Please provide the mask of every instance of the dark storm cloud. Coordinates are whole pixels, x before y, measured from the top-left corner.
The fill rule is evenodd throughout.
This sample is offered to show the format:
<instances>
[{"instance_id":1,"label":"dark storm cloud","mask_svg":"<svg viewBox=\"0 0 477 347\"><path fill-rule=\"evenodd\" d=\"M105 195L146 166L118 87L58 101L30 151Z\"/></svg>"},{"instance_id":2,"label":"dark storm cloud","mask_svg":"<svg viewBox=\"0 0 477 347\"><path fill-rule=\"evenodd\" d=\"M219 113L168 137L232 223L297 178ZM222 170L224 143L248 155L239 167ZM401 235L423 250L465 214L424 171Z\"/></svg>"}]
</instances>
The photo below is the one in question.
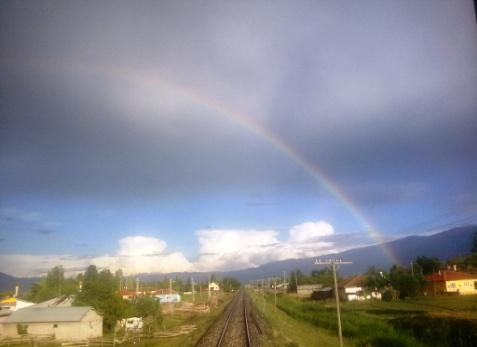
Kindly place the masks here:
<instances>
[{"instance_id":1,"label":"dark storm cloud","mask_svg":"<svg viewBox=\"0 0 477 347\"><path fill-rule=\"evenodd\" d=\"M190 3L102 3L2 2L0 40L2 47L1 68L0 189L11 194L83 195L109 198L213 191L228 188L253 190L257 186L285 186L303 189L310 183L304 173L266 141L186 94L153 80L159 77L211 97L272 131L339 182L357 200L370 204L391 200L420 198L449 173L458 171L451 184L458 191L470 191L477 173L475 157L477 122L477 41L471 1L457 3L426 1L344 3L266 2L223 3L206 1Z\"/></svg>"}]
</instances>

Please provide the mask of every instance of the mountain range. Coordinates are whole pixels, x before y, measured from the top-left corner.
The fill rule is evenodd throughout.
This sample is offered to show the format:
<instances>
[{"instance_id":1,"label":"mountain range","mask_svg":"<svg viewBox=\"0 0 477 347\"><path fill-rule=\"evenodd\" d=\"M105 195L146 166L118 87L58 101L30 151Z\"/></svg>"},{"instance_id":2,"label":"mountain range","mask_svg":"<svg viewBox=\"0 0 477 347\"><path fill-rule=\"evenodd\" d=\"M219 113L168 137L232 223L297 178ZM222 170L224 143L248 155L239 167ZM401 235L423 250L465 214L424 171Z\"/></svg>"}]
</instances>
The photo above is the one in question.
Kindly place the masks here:
<instances>
[{"instance_id":1,"label":"mountain range","mask_svg":"<svg viewBox=\"0 0 477 347\"><path fill-rule=\"evenodd\" d=\"M455 257L470 254L473 234L477 232L477 225L472 225L452 229L426 236L420 236L414 235L377 245L351 249L340 253L325 255L319 257L299 259L292 259L268 263L254 268L224 272L214 272L219 277L232 276L243 282L276 276L283 276L283 271L289 273L297 268L308 275L312 270L321 269L314 263L316 259L337 258L353 262L349 265L343 266L339 269L340 276L348 276L366 272L369 267L373 266L387 271L394 264L405 266L409 265L412 260L419 256L435 257L443 261ZM167 274L143 274L136 276L142 281L147 282L161 280L166 277L176 277L186 279L192 276L196 282L206 280L210 273L188 272Z\"/></svg>"},{"instance_id":2,"label":"mountain range","mask_svg":"<svg viewBox=\"0 0 477 347\"><path fill-rule=\"evenodd\" d=\"M394 264L406 266L414 259L419 256L435 257L444 261L454 257L466 255L470 253L473 235L477 232L477 225L473 225L455 228L427 236L409 236L381 244L351 249L340 253L325 255L315 258L292 259L268 263L257 267L233 271L215 272L218 278L229 276L234 277L243 282L276 276L283 276L283 270L287 273L298 269L307 274L320 267L314 264L316 258L323 259L334 257L353 262L339 269L340 276L348 276L365 272L369 267L373 266L387 271ZM193 277L196 282L208 280L209 272L178 272L177 273L161 274L155 273L130 276L132 278L139 278L141 282L159 281L165 278L177 277L183 279ZM21 291L25 292L32 284L39 280L38 278L17 278L0 272L0 292L14 291L15 285L20 285Z\"/></svg>"}]
</instances>

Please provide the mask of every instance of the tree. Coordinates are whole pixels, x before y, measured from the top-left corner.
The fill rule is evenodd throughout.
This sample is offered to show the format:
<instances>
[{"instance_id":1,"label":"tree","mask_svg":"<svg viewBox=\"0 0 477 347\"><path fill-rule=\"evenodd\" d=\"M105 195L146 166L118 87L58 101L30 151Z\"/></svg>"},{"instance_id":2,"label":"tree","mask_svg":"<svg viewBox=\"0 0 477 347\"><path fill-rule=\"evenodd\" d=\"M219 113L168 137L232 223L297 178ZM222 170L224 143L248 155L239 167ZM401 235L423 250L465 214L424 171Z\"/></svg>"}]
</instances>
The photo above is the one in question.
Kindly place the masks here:
<instances>
[{"instance_id":1,"label":"tree","mask_svg":"<svg viewBox=\"0 0 477 347\"><path fill-rule=\"evenodd\" d=\"M117 285L118 290L124 289L123 288L123 273L121 269L117 269L119 270L116 270L114 275L114 279Z\"/></svg>"},{"instance_id":2,"label":"tree","mask_svg":"<svg viewBox=\"0 0 477 347\"><path fill-rule=\"evenodd\" d=\"M221 286L225 292L229 292L237 290L241 287L241 284L236 278L232 277L224 277L221 282L222 282Z\"/></svg>"},{"instance_id":3,"label":"tree","mask_svg":"<svg viewBox=\"0 0 477 347\"><path fill-rule=\"evenodd\" d=\"M76 298L74 304L78 306L88 305L93 307L103 315L103 322L106 330L111 331L114 327L117 320L124 318L128 308L128 303L123 300L116 292L117 284L113 275L109 270L103 270L99 273L96 267L92 265L87 268L83 278L83 288Z\"/></svg>"},{"instance_id":4,"label":"tree","mask_svg":"<svg viewBox=\"0 0 477 347\"><path fill-rule=\"evenodd\" d=\"M78 283L74 278L64 278L64 271L62 266L55 266L38 282L33 285L27 295L27 299L33 302L41 302L63 295L69 295L77 293Z\"/></svg>"},{"instance_id":5,"label":"tree","mask_svg":"<svg viewBox=\"0 0 477 347\"><path fill-rule=\"evenodd\" d=\"M161 306L158 300L152 297L148 296L144 296L137 298L133 306L134 314L135 316L142 317L145 322L150 322L146 328L150 332L160 325L162 321L162 313Z\"/></svg>"},{"instance_id":6,"label":"tree","mask_svg":"<svg viewBox=\"0 0 477 347\"><path fill-rule=\"evenodd\" d=\"M419 265L422 271L422 275L426 275L431 274L436 271L440 269L442 265L439 259L438 259L434 257L432 258L424 256L418 256L415 260L415 264Z\"/></svg>"},{"instance_id":7,"label":"tree","mask_svg":"<svg viewBox=\"0 0 477 347\"><path fill-rule=\"evenodd\" d=\"M472 253L476 254L477 252L477 231L475 231L473 237L472 242L471 253Z\"/></svg>"},{"instance_id":8,"label":"tree","mask_svg":"<svg viewBox=\"0 0 477 347\"><path fill-rule=\"evenodd\" d=\"M303 274L303 272L298 269L295 269L295 270L291 272L291 276L290 281L288 288L289 293L290 292L296 292L297 290L297 283L298 285L305 284L307 281L307 276Z\"/></svg>"},{"instance_id":9,"label":"tree","mask_svg":"<svg viewBox=\"0 0 477 347\"><path fill-rule=\"evenodd\" d=\"M389 284L389 280L388 276L385 272L378 269L373 266L368 269L367 274L366 280L364 282L365 287L372 291L376 290L381 291L385 289Z\"/></svg>"},{"instance_id":10,"label":"tree","mask_svg":"<svg viewBox=\"0 0 477 347\"><path fill-rule=\"evenodd\" d=\"M400 267L394 264L390 271L389 278L390 276L390 282L394 289L399 290L399 298L403 299L407 297L415 297L418 293L420 286L421 282L419 277L411 275L407 269Z\"/></svg>"}]
</instances>

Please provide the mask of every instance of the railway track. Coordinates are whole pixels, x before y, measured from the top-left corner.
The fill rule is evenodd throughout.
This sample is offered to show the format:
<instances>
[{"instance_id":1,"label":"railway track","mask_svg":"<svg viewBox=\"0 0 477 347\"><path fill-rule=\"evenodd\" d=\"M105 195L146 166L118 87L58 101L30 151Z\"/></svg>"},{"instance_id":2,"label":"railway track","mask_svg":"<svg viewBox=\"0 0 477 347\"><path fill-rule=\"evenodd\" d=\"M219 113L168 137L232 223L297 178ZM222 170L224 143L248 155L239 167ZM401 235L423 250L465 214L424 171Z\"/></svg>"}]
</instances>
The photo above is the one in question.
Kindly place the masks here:
<instances>
[{"instance_id":1,"label":"railway track","mask_svg":"<svg viewBox=\"0 0 477 347\"><path fill-rule=\"evenodd\" d=\"M238 346L255 347L259 346L259 337L261 330L253 314L251 306L251 302L245 291L240 291L233 299L223 313L214 323L201 338L196 345L198 347L210 346L225 347Z\"/></svg>"}]
</instances>

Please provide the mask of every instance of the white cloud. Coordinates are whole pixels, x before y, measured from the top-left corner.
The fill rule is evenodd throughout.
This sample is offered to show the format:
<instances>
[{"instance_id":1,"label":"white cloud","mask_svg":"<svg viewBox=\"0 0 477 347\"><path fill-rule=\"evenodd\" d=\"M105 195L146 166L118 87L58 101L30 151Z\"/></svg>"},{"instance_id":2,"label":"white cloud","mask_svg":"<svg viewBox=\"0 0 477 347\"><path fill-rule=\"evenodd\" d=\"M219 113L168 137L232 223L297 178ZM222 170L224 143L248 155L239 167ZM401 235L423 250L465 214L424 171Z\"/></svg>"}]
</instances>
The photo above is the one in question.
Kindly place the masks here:
<instances>
[{"instance_id":1,"label":"white cloud","mask_svg":"<svg viewBox=\"0 0 477 347\"><path fill-rule=\"evenodd\" d=\"M164 253L167 244L158 238L141 236L130 236L119 240L119 247L118 252L114 255L104 255L93 257L83 257L68 255L27 255L23 254L5 255L0 255L1 271L17 276L37 276L45 274L48 270L55 266L59 265L63 266L67 275L75 274L84 270L89 265L95 265L99 268L108 268L112 271L118 269L122 269L125 274L181 271L188 271L192 269L192 265L183 254L178 252L172 253Z\"/></svg>"},{"instance_id":2,"label":"white cloud","mask_svg":"<svg viewBox=\"0 0 477 347\"><path fill-rule=\"evenodd\" d=\"M319 222L308 222L292 227L290 231L290 237L289 241L301 243L318 240L320 237L327 236L334 234L334 228L329 224L320 220Z\"/></svg>"},{"instance_id":3,"label":"white cloud","mask_svg":"<svg viewBox=\"0 0 477 347\"><path fill-rule=\"evenodd\" d=\"M158 238L138 235L125 237L118 241L118 249L115 254L92 257L81 257L69 255L0 255L1 271L18 276L35 276L43 274L56 265L63 265L67 274L74 274L84 270L90 263L100 268L108 268L112 271L122 269L125 274L146 273L164 273L180 271L207 271L234 270L257 266L274 261L310 257L337 252L333 242L323 241L323 237L334 235L334 228L326 222L317 222L308 222L292 227L289 231L289 238L284 241L278 238L279 233L274 230L210 229L197 231L196 235L198 239L200 256L196 262L191 262L181 252L166 253L167 243Z\"/></svg>"},{"instance_id":4,"label":"white cloud","mask_svg":"<svg viewBox=\"0 0 477 347\"><path fill-rule=\"evenodd\" d=\"M287 241L282 241L277 238L278 232L271 230L231 230L227 229L199 230L197 233L201 255L196 263L196 269L200 271L223 270L232 270L258 266L268 262L295 258L311 257L326 253L333 253L337 251L333 243L320 240L323 236L328 236L334 234L334 230L331 225L322 221L317 222L309 222L292 227Z\"/></svg>"}]
</instances>

